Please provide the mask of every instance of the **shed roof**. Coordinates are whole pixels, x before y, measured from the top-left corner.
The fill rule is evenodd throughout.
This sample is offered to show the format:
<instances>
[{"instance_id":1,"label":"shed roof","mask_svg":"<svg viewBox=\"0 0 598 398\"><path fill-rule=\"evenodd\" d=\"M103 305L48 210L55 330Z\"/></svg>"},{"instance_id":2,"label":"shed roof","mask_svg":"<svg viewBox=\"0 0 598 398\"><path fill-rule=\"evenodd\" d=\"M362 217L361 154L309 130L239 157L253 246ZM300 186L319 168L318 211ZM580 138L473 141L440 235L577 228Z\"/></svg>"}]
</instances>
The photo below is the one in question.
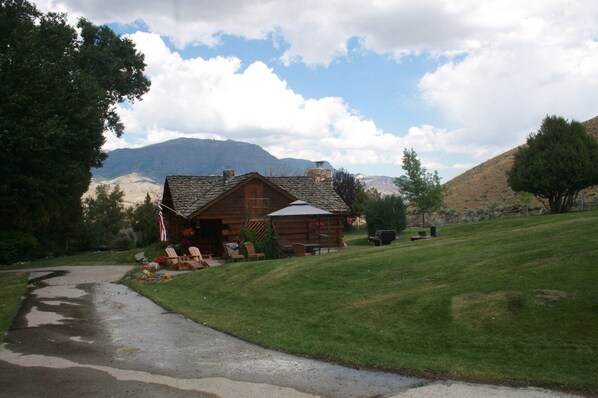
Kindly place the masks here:
<instances>
[{"instance_id":1,"label":"shed roof","mask_svg":"<svg viewBox=\"0 0 598 398\"><path fill-rule=\"evenodd\" d=\"M290 216L313 215L328 215L332 214L331 212L314 207L301 200L293 201L289 206L274 212L268 214L269 217L284 216Z\"/></svg>"}]
</instances>

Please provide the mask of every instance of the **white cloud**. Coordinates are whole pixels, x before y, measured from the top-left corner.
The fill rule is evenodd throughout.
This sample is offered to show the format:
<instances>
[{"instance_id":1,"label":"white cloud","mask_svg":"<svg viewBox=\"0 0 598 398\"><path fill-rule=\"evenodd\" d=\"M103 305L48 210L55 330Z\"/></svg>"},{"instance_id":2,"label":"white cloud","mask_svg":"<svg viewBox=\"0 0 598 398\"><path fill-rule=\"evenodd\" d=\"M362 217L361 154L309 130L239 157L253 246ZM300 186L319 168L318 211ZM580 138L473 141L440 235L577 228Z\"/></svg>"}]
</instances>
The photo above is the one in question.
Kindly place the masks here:
<instances>
[{"instance_id":1,"label":"white cloud","mask_svg":"<svg viewBox=\"0 0 598 398\"><path fill-rule=\"evenodd\" d=\"M180 49L195 42L211 46L218 45L220 34L228 34L251 39L265 39L272 35L278 35L289 45L282 57L285 62L300 61L310 64L329 64L335 57L346 55L348 41L353 37L361 38L366 49L381 53L391 53L397 56L427 52L438 54L449 54L466 51L493 35L499 34L514 19L505 16L520 14L516 11L522 9L518 2L501 2L505 6L480 5L478 1L424 0L416 2L409 0L388 1L384 0L307 0L299 2L292 0L264 1L260 0L240 0L213 2L200 2L193 0L181 0L174 2L165 2L161 0L126 1L116 0L91 0L82 2L78 0L37 0L45 8L58 8L77 14L82 14L98 23L144 21L151 31L170 38ZM507 20L501 23L501 16Z\"/></svg>"},{"instance_id":2,"label":"white cloud","mask_svg":"<svg viewBox=\"0 0 598 398\"><path fill-rule=\"evenodd\" d=\"M141 101L120 109L121 117L130 135L140 138L138 144L150 144L182 136L201 138L234 139L258 144L278 157L298 157L329 160L334 164L349 164L387 162L398 164L406 142L418 149L432 145L424 139L400 138L382 131L370 120L366 120L351 111L346 103L338 97L306 98L296 93L260 60L243 69L239 59L231 57L199 58L183 59L175 52L170 51L159 36L155 34L138 32L130 36L139 50L146 54L147 71L152 83L151 89ZM111 149L124 145L123 140L109 139L106 148ZM427 139L434 139L433 133Z\"/></svg>"},{"instance_id":3,"label":"white cloud","mask_svg":"<svg viewBox=\"0 0 598 398\"><path fill-rule=\"evenodd\" d=\"M441 65L433 72L426 74L420 81L419 85L423 98L432 106L442 111L449 124L460 126L459 143L476 143L483 157L522 144L526 135L538 128L542 119L548 114L556 114L583 121L596 115L595 105L598 101L598 71L595 67L598 61L598 32L595 19L598 14L596 3L580 1L566 5L555 2L529 5L539 9L514 8L515 12L510 16L500 11L494 18L489 9L476 10L482 21L496 19L508 29L479 48L470 50L462 60L453 60Z\"/></svg>"},{"instance_id":4,"label":"white cloud","mask_svg":"<svg viewBox=\"0 0 598 398\"><path fill-rule=\"evenodd\" d=\"M169 37L179 48L199 43L216 47L223 33L250 39L270 39L283 44L282 63L303 62L309 65L326 65L347 54L348 41L356 38L364 51L392 55L399 61L407 55L424 54L439 65L435 70L420 77L419 88L424 101L444 116L442 126L413 126L402 139L382 132L373 121L364 119L352 111L341 97L304 98L277 76L264 63L256 62L244 69L237 58L182 59L178 53L170 51L156 34L135 34L136 44L146 55L153 86L142 102L121 113L129 131L150 142L181 135L239 139L260 144L276 155L328 159L341 165L371 162L399 164L403 147L414 147L418 152L463 154L463 164L474 158L481 160L522 143L526 135L537 128L545 115L554 113L582 121L595 116L598 97L598 2L592 0L496 1L462 0L327 0L270 0L239 0L204 2L185 0L170 2L154 0L36 0L40 7L85 16L96 23L143 21L151 32ZM108 145L122 145L123 141L109 139Z\"/></svg>"},{"instance_id":5,"label":"white cloud","mask_svg":"<svg viewBox=\"0 0 598 398\"><path fill-rule=\"evenodd\" d=\"M490 47L481 52L471 54L462 62L445 64L422 78L420 85L424 98L431 104L442 110L447 119L465 127L469 133L468 137L481 144L496 145L506 139L519 138L540 125L539 121L547 114L558 113L567 117L588 118L595 114L596 93L598 88L598 71L592 68L598 60L598 42L586 42L580 48L528 47L513 48L508 51Z\"/></svg>"}]
</instances>

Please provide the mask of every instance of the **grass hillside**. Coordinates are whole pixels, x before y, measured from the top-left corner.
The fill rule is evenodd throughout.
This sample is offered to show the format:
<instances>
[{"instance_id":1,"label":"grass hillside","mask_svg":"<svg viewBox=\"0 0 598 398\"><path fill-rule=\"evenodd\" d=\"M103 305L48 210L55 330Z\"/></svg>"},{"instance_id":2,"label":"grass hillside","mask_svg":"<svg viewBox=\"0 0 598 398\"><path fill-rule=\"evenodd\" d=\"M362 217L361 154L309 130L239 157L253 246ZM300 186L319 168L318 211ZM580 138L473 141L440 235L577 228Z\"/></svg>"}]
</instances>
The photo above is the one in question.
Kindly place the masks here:
<instances>
[{"instance_id":1,"label":"grass hillside","mask_svg":"<svg viewBox=\"0 0 598 398\"><path fill-rule=\"evenodd\" d=\"M134 287L169 309L241 338L267 347L354 366L388 370L409 374L511 384L529 384L598 394L598 299L598 210L559 215L522 217L442 227L438 238L411 242L408 233L396 244L382 247L368 246L363 232L348 236L349 247L341 252L312 257L230 264L180 276L168 283L133 283Z\"/></svg>"},{"instance_id":2,"label":"grass hillside","mask_svg":"<svg viewBox=\"0 0 598 398\"><path fill-rule=\"evenodd\" d=\"M445 201L446 208L461 212L474 209L488 209L495 203L502 207L512 206L520 203L515 194L508 185L506 173L513 166L514 155L518 148L514 148L483 163L450 180L445 185L451 190ZM598 140L598 116L582 123L590 134ZM589 189L585 193L587 202L598 200L598 185ZM533 204L540 205L535 200Z\"/></svg>"},{"instance_id":3,"label":"grass hillside","mask_svg":"<svg viewBox=\"0 0 598 398\"><path fill-rule=\"evenodd\" d=\"M0 281L2 288L0 291L0 342L2 342L5 334L11 324L19 309L21 303L21 299L26 289L28 281L28 272L16 272L14 273L0 273Z\"/></svg>"}]
</instances>

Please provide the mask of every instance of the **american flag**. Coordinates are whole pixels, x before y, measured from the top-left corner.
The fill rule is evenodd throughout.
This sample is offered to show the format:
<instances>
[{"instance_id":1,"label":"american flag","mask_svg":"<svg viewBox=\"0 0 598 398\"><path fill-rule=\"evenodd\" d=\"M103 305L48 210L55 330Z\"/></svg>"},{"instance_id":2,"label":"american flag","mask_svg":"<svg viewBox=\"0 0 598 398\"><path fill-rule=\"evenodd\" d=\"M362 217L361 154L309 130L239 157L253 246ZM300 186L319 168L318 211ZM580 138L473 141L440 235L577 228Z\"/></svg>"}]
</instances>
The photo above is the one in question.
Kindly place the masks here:
<instances>
[{"instance_id":1,"label":"american flag","mask_svg":"<svg viewBox=\"0 0 598 398\"><path fill-rule=\"evenodd\" d=\"M166 230L163 217L163 213L162 208L160 204L158 204L159 211L158 214L159 220L158 218L160 237L160 241L167 241L167 237Z\"/></svg>"}]
</instances>

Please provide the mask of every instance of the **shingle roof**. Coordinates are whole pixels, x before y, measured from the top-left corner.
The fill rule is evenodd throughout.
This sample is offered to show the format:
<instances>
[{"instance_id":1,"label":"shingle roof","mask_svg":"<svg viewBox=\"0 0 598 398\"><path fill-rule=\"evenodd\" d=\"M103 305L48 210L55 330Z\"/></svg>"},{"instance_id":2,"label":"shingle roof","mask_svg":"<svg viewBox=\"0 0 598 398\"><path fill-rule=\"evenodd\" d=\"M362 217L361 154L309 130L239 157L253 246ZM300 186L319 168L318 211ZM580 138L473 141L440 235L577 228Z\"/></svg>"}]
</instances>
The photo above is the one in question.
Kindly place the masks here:
<instances>
[{"instance_id":1,"label":"shingle roof","mask_svg":"<svg viewBox=\"0 0 598 398\"><path fill-rule=\"evenodd\" d=\"M349 213L349 208L345 203L332 188L331 186L324 183L315 183L311 177L305 176L297 176L293 177L272 177L266 178L282 189L287 192L296 199L302 200L315 207L332 212Z\"/></svg>"},{"instance_id":2,"label":"shingle roof","mask_svg":"<svg viewBox=\"0 0 598 398\"><path fill-rule=\"evenodd\" d=\"M263 177L256 173L249 173L229 178L225 184L222 176L168 176L165 183L168 187L173 201L174 210L187 217L196 212L208 204L252 178L262 178L287 193L296 200L302 200L315 207L332 212L341 213L349 213L349 208L329 185L314 182L310 177L303 176L287 177Z\"/></svg>"}]
</instances>

